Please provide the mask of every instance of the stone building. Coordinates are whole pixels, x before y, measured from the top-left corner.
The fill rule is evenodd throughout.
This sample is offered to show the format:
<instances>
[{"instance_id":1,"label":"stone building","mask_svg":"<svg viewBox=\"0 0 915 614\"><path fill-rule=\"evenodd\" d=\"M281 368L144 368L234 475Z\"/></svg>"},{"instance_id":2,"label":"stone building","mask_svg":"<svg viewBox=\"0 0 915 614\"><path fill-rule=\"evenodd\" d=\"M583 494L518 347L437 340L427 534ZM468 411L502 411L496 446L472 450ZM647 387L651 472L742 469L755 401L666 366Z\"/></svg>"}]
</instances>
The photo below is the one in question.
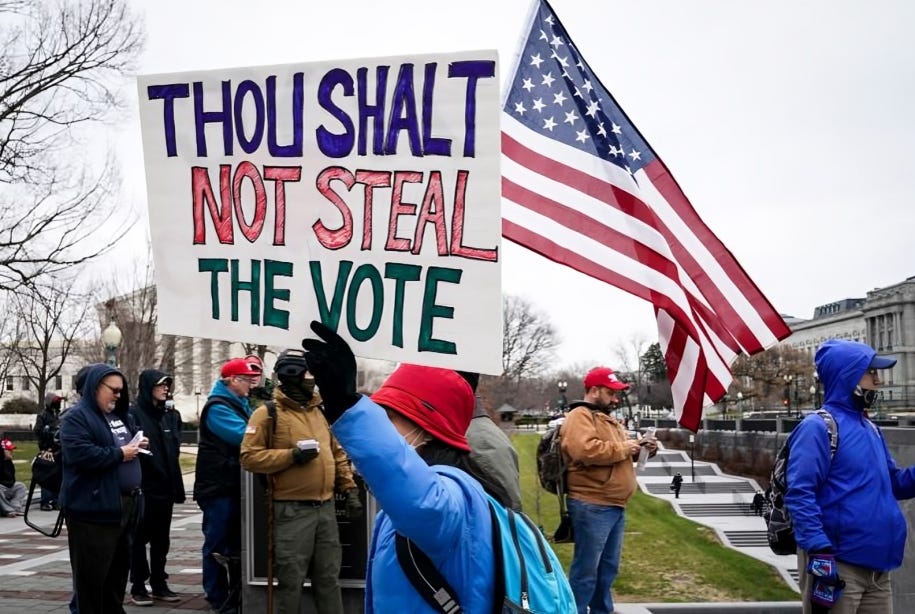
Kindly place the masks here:
<instances>
[{"instance_id":1,"label":"stone building","mask_svg":"<svg viewBox=\"0 0 915 614\"><path fill-rule=\"evenodd\" d=\"M879 354L894 357L898 361L895 367L887 371L882 392L883 396L882 407L889 409L911 408L915 402L915 277L910 277L896 284L867 292L865 298L849 298L816 307L812 320L792 319L786 320L793 332L783 343L809 353L812 363L815 349L827 339L836 338L853 340L867 343L876 349Z\"/></svg>"}]
</instances>

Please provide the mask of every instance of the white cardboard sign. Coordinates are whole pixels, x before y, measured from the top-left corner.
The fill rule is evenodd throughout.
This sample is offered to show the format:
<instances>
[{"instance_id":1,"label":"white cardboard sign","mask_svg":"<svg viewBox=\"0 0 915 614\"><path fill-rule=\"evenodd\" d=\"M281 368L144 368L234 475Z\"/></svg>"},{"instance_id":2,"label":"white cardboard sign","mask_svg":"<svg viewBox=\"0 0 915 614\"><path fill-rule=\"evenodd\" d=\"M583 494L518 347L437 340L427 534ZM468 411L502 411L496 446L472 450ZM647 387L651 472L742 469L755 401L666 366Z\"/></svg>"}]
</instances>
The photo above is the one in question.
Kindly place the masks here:
<instances>
[{"instance_id":1,"label":"white cardboard sign","mask_svg":"<svg viewBox=\"0 0 915 614\"><path fill-rule=\"evenodd\" d=\"M159 330L163 333L292 347L311 334L308 324L314 319L323 321L349 341L356 355L499 374L502 350L499 83L495 51L485 51L312 63L141 76L138 81L150 221L157 280Z\"/></svg>"}]
</instances>

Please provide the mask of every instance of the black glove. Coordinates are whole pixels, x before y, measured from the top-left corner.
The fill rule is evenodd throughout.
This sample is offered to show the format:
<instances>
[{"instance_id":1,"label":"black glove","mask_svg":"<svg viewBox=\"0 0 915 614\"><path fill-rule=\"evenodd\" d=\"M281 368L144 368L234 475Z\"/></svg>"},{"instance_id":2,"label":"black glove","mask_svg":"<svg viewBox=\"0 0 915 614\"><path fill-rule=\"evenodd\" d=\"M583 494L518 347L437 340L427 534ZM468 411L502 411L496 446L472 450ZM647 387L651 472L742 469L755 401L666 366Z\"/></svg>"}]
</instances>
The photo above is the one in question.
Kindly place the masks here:
<instances>
[{"instance_id":1,"label":"black glove","mask_svg":"<svg viewBox=\"0 0 915 614\"><path fill-rule=\"evenodd\" d=\"M294 448L292 454L293 461L297 464L303 465L315 459L319 454L318 450L310 449L302 450L304 449Z\"/></svg>"},{"instance_id":2,"label":"black glove","mask_svg":"<svg viewBox=\"0 0 915 614\"><path fill-rule=\"evenodd\" d=\"M325 417L331 425L340 417L345 410L353 406L361 398L356 392L356 363L354 355L348 345L337 333L318 321L312 321L311 329L322 341L315 339L303 339L302 345L306 352L306 359L310 371L314 376L322 398Z\"/></svg>"},{"instance_id":3,"label":"black glove","mask_svg":"<svg viewBox=\"0 0 915 614\"><path fill-rule=\"evenodd\" d=\"M363 506L359 497L359 488L352 488L345 493L345 502L347 518L352 520L360 517L363 513Z\"/></svg>"}]
</instances>

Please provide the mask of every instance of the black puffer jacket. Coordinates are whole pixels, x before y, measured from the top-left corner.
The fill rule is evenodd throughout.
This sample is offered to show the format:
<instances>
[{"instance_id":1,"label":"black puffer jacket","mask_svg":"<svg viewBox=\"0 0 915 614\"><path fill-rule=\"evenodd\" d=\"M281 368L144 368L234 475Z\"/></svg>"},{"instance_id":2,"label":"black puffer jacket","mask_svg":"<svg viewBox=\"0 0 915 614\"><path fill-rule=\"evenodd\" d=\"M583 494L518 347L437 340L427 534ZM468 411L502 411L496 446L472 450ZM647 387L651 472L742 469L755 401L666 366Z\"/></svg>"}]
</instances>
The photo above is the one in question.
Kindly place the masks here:
<instances>
[{"instance_id":1,"label":"black puffer jacket","mask_svg":"<svg viewBox=\"0 0 915 614\"><path fill-rule=\"evenodd\" d=\"M179 463L182 423L181 415L175 409L167 409L163 402L155 401L152 396L152 388L168 374L157 370L151 369L142 371L139 378L138 397L135 403L130 408L130 412L138 426L149 440L149 450L152 454L139 454L142 470L142 488L146 498L181 503L185 501L185 490Z\"/></svg>"}]
</instances>

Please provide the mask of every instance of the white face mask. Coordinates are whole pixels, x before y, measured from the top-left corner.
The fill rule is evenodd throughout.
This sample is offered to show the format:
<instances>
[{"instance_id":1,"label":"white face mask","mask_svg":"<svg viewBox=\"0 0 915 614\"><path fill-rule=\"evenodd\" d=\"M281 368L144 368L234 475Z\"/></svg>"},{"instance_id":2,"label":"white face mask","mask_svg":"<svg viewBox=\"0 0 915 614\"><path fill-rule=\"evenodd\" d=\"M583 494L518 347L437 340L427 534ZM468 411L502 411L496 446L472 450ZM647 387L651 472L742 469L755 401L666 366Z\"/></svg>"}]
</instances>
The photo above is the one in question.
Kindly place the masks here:
<instances>
[{"instance_id":1,"label":"white face mask","mask_svg":"<svg viewBox=\"0 0 915 614\"><path fill-rule=\"evenodd\" d=\"M423 431L420 427L417 427L403 437L409 446L411 446L414 450L425 444L426 440L422 439Z\"/></svg>"}]
</instances>

